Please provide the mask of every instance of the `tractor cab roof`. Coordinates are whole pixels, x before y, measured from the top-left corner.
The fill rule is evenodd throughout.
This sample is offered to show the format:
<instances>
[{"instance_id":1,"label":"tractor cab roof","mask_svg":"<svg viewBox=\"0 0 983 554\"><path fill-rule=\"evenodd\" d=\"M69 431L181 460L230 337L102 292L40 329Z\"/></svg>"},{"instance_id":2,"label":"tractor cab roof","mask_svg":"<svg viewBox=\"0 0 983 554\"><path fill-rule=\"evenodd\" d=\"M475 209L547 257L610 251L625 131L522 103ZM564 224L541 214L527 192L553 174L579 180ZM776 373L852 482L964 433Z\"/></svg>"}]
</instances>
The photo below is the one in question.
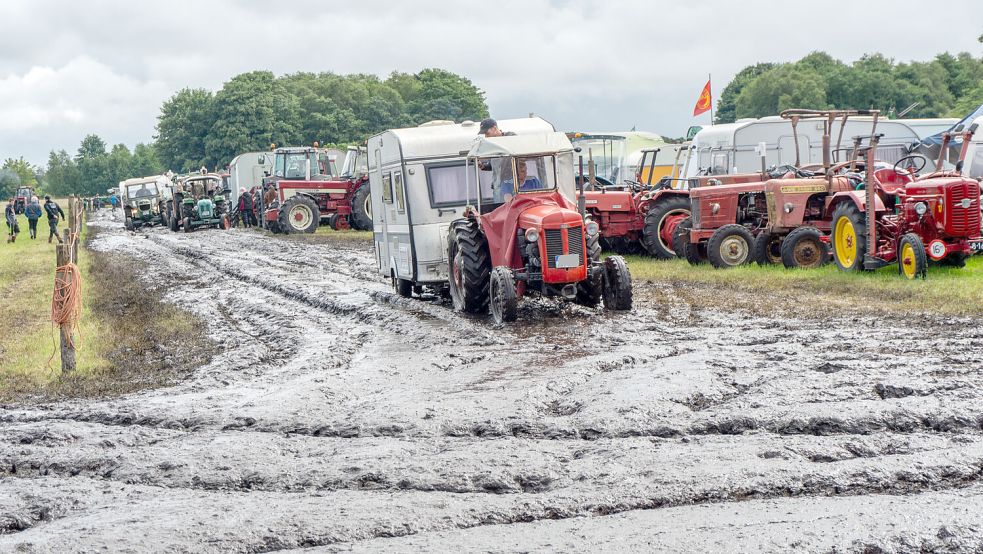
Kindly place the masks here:
<instances>
[{"instance_id":1,"label":"tractor cab roof","mask_svg":"<svg viewBox=\"0 0 983 554\"><path fill-rule=\"evenodd\" d=\"M543 132L487 138L482 136L474 144L468 153L469 158L485 158L518 157L551 155L563 152L572 152L573 148L565 133L555 132Z\"/></svg>"},{"instance_id":2,"label":"tractor cab roof","mask_svg":"<svg viewBox=\"0 0 983 554\"><path fill-rule=\"evenodd\" d=\"M408 160L438 157L457 157L468 151L479 136L479 124L470 120L458 124L447 121L436 121L409 128L393 129L372 137L369 141L369 146L374 147L378 145L389 144L389 137L395 138L403 159ZM526 118L502 119L498 121L499 128L504 132L522 135L533 133L551 133L555 131L553 125L544 119L535 116Z\"/></svg>"},{"instance_id":3,"label":"tractor cab roof","mask_svg":"<svg viewBox=\"0 0 983 554\"><path fill-rule=\"evenodd\" d=\"M282 147L274 149L274 154L284 154L307 153L316 153L318 150L312 147Z\"/></svg>"}]
</instances>

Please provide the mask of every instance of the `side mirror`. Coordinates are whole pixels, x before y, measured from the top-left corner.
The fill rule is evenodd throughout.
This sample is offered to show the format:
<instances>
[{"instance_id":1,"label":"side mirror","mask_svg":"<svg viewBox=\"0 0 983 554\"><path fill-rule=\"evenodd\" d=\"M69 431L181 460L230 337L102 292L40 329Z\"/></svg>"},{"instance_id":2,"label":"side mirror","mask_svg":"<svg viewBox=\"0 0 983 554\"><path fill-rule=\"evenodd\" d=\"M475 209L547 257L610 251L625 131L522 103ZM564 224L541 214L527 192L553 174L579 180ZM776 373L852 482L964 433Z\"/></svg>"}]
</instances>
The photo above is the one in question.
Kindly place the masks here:
<instances>
[{"instance_id":1,"label":"side mirror","mask_svg":"<svg viewBox=\"0 0 983 554\"><path fill-rule=\"evenodd\" d=\"M578 146L575 146L573 150L577 153L581 153L582 151L582 147Z\"/></svg>"}]
</instances>

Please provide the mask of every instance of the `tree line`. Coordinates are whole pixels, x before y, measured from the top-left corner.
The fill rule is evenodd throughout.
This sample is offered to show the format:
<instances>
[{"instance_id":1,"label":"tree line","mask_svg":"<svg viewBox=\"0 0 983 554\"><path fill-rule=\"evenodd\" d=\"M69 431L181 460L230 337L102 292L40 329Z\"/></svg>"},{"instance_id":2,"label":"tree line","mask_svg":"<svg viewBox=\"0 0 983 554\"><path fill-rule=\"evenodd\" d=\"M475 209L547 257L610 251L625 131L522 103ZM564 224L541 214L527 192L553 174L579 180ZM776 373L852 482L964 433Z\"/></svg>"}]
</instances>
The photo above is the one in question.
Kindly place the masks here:
<instances>
[{"instance_id":1,"label":"tree line","mask_svg":"<svg viewBox=\"0 0 983 554\"><path fill-rule=\"evenodd\" d=\"M741 70L720 94L714 120L718 123L729 123L741 118L754 118L777 114L784 109L797 108L878 109L889 116L895 116L913 105L904 118L963 117L983 103L983 57L977 58L968 53L951 54L944 53L927 62L898 63L880 54L866 55L849 65L823 52L814 52L797 61L789 63L760 63L748 66Z\"/></svg>"},{"instance_id":2,"label":"tree line","mask_svg":"<svg viewBox=\"0 0 983 554\"><path fill-rule=\"evenodd\" d=\"M18 185L40 186L49 194L60 196L76 193L86 195L105 194L107 189L128 178L158 174L168 170L180 173L204 168L223 169L238 153L268 150L271 145L311 145L317 139L322 145L355 143L385 129L411 126L435 119L476 120L489 116L484 94L469 79L444 70L430 68L415 74L395 72L385 79L365 74L298 73L277 77L270 71L253 71L232 77L217 93L198 88L183 88L161 105L153 144L137 144L132 152L122 143L109 148L104 140L95 134L86 136L73 156L65 150L51 151L45 167L34 167L22 158L6 160L0 171L0 196L11 196Z\"/></svg>"}]
</instances>

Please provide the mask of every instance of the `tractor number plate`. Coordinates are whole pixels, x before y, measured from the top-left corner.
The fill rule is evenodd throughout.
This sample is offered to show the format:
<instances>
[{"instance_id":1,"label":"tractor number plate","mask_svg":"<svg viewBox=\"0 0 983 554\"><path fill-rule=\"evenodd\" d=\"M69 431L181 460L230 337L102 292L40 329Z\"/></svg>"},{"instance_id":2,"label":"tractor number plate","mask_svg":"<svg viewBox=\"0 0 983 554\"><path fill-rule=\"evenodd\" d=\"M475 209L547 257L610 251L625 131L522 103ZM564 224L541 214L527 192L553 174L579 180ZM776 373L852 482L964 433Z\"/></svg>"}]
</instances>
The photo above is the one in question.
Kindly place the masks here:
<instances>
[{"instance_id":1,"label":"tractor number plate","mask_svg":"<svg viewBox=\"0 0 983 554\"><path fill-rule=\"evenodd\" d=\"M565 254L556 256L556 262L555 267L560 268L571 268L578 267L580 264L579 254Z\"/></svg>"},{"instance_id":2,"label":"tractor number plate","mask_svg":"<svg viewBox=\"0 0 983 554\"><path fill-rule=\"evenodd\" d=\"M970 248L974 251L979 252L983 252L983 241L977 241L975 242L970 242Z\"/></svg>"}]
</instances>

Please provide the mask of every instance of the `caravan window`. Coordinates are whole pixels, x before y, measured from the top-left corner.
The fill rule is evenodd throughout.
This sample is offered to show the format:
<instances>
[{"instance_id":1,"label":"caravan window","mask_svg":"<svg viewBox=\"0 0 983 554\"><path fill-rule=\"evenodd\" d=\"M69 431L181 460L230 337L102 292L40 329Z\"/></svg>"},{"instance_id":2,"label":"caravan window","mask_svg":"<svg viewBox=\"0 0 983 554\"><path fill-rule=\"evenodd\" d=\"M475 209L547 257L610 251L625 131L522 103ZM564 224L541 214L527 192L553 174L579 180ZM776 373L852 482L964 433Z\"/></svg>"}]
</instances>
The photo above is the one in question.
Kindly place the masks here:
<instances>
[{"instance_id":1,"label":"caravan window","mask_svg":"<svg viewBox=\"0 0 983 554\"><path fill-rule=\"evenodd\" d=\"M463 206L470 202L477 203L473 191L469 197L466 187L469 182L473 190L474 184L474 165L466 166L464 162L453 162L446 164L434 164L426 167L427 179L432 208ZM478 171L483 200L490 201L492 197L492 171ZM467 173L468 168L472 172L469 180Z\"/></svg>"},{"instance_id":2,"label":"caravan window","mask_svg":"<svg viewBox=\"0 0 983 554\"><path fill-rule=\"evenodd\" d=\"M405 213L405 208L404 193L403 189L402 176L401 172L395 172L393 175L393 183L398 213Z\"/></svg>"},{"instance_id":3,"label":"caravan window","mask_svg":"<svg viewBox=\"0 0 983 554\"><path fill-rule=\"evenodd\" d=\"M382 184L383 202L390 204L394 203L393 202L392 174L387 172L382 175Z\"/></svg>"},{"instance_id":4,"label":"caravan window","mask_svg":"<svg viewBox=\"0 0 983 554\"><path fill-rule=\"evenodd\" d=\"M983 148L978 148L969 162L968 170L964 170L964 174L969 177L978 179L983 177Z\"/></svg>"}]
</instances>

